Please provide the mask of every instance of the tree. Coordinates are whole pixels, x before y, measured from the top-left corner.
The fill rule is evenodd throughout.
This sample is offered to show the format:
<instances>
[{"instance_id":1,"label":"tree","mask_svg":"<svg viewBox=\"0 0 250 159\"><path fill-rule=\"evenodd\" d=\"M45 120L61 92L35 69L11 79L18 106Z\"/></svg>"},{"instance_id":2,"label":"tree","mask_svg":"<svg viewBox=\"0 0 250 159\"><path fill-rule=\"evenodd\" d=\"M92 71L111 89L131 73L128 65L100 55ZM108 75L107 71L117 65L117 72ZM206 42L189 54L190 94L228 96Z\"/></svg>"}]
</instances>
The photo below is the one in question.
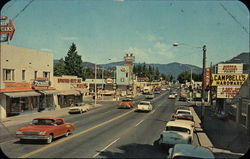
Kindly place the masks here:
<instances>
[{"instance_id":1,"label":"tree","mask_svg":"<svg viewBox=\"0 0 250 159\"><path fill-rule=\"evenodd\" d=\"M65 64L63 58L62 58L57 62L59 63L54 64L54 75L57 76L61 76L65 74Z\"/></svg>"},{"instance_id":2,"label":"tree","mask_svg":"<svg viewBox=\"0 0 250 159\"><path fill-rule=\"evenodd\" d=\"M65 58L65 74L68 75L72 75L80 77L83 77L83 69L81 56L77 54L76 47L76 46L73 42L72 45L70 47L66 57Z\"/></svg>"}]
</instances>

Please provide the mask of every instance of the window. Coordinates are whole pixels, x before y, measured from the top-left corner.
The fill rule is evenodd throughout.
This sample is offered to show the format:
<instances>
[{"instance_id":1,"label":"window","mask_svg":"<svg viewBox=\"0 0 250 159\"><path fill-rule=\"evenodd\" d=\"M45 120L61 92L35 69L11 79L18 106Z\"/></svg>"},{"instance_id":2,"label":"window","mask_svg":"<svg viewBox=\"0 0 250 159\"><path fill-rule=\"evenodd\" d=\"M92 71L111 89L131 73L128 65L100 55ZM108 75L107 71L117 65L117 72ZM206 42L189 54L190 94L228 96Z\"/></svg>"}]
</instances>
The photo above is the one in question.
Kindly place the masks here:
<instances>
[{"instance_id":1,"label":"window","mask_svg":"<svg viewBox=\"0 0 250 159\"><path fill-rule=\"evenodd\" d=\"M25 80L25 70L22 70L22 80Z\"/></svg>"},{"instance_id":2,"label":"window","mask_svg":"<svg viewBox=\"0 0 250 159\"><path fill-rule=\"evenodd\" d=\"M14 69L3 69L3 81L14 81Z\"/></svg>"},{"instance_id":3,"label":"window","mask_svg":"<svg viewBox=\"0 0 250 159\"><path fill-rule=\"evenodd\" d=\"M43 72L43 77L48 79L49 81L50 77L50 72Z\"/></svg>"},{"instance_id":4,"label":"window","mask_svg":"<svg viewBox=\"0 0 250 159\"><path fill-rule=\"evenodd\" d=\"M126 77L128 77L128 73L126 73Z\"/></svg>"},{"instance_id":5,"label":"window","mask_svg":"<svg viewBox=\"0 0 250 159\"><path fill-rule=\"evenodd\" d=\"M124 82L124 78L120 78L120 81L123 82Z\"/></svg>"},{"instance_id":6,"label":"window","mask_svg":"<svg viewBox=\"0 0 250 159\"><path fill-rule=\"evenodd\" d=\"M37 71L34 71L34 79L38 78L37 77Z\"/></svg>"}]
</instances>

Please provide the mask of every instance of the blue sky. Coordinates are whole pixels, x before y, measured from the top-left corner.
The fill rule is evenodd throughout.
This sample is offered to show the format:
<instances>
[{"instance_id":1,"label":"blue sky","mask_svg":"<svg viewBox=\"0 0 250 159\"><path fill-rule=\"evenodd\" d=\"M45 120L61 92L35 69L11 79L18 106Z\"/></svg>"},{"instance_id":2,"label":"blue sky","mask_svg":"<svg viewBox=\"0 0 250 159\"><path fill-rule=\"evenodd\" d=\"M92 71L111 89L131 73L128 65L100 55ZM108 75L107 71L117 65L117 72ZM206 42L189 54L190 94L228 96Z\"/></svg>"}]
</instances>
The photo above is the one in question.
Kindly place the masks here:
<instances>
[{"instance_id":1,"label":"blue sky","mask_svg":"<svg viewBox=\"0 0 250 159\"><path fill-rule=\"evenodd\" d=\"M177 62L202 66L202 49L194 47L207 45L207 64L228 60L242 52L249 52L249 12L246 6L239 1L211 1L207 0L197 1L177 1L155 0L34 0L29 6L14 19L14 23L16 30L13 39L8 43L10 44L30 48L37 50L53 53L55 60L65 56L70 45L74 42L77 47L78 53L82 56L82 60L97 63L105 63L119 61L123 60L124 53L134 53L137 62L156 63L166 64L172 62ZM1 14L13 19L31 0L12 0L2 8ZM171 45L176 42L181 43L177 48ZM107 60L111 57L111 61ZM247 31L242 28L245 27Z\"/></svg>"}]
</instances>

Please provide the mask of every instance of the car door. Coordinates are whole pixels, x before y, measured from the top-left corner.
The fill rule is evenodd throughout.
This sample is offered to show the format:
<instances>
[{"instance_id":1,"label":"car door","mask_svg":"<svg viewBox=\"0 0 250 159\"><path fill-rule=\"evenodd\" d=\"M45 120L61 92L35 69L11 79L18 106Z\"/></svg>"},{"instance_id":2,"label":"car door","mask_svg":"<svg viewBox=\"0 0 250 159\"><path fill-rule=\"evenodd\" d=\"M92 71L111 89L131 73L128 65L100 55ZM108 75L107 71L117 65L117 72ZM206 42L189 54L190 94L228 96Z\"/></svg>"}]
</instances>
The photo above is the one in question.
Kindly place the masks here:
<instances>
[{"instance_id":1,"label":"car door","mask_svg":"<svg viewBox=\"0 0 250 159\"><path fill-rule=\"evenodd\" d=\"M60 136L64 134L65 134L66 130L65 132L65 125L63 120L62 119L58 119L57 118L56 123L57 124L55 132L56 136Z\"/></svg>"}]
</instances>

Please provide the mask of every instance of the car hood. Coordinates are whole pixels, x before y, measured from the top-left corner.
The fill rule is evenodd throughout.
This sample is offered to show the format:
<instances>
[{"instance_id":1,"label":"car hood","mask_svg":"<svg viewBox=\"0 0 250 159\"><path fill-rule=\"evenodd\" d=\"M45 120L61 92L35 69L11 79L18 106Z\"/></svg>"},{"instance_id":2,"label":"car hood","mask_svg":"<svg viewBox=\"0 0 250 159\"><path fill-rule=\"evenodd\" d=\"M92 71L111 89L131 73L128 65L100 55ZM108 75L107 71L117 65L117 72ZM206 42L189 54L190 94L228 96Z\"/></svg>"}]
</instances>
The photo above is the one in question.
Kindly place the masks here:
<instances>
[{"instance_id":1,"label":"car hood","mask_svg":"<svg viewBox=\"0 0 250 159\"><path fill-rule=\"evenodd\" d=\"M69 109L71 110L72 109L80 109L80 107L70 107Z\"/></svg>"},{"instance_id":2,"label":"car hood","mask_svg":"<svg viewBox=\"0 0 250 159\"><path fill-rule=\"evenodd\" d=\"M29 126L28 126L17 129L17 131L45 131L46 130L51 129L55 126L51 125L52 126L46 125L31 125Z\"/></svg>"},{"instance_id":3,"label":"car hood","mask_svg":"<svg viewBox=\"0 0 250 159\"><path fill-rule=\"evenodd\" d=\"M163 131L162 134L164 137L171 138L187 138L191 135L189 134L184 132L172 131Z\"/></svg>"}]
</instances>

